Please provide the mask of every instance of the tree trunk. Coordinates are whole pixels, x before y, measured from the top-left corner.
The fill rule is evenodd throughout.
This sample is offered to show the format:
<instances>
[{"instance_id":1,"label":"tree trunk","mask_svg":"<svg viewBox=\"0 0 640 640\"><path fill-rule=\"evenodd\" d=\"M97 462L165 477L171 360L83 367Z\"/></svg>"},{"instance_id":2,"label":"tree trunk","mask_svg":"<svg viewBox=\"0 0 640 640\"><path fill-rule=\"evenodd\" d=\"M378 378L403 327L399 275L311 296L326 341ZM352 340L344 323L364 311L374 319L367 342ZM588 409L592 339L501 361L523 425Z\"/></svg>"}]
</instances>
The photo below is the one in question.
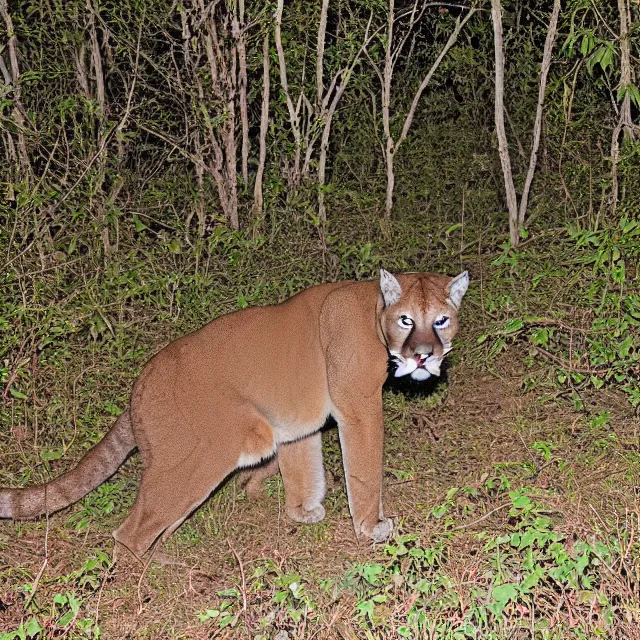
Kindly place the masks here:
<instances>
[{"instance_id":1,"label":"tree trunk","mask_svg":"<svg viewBox=\"0 0 640 640\"><path fill-rule=\"evenodd\" d=\"M270 84L269 33L266 33L263 42L263 88L261 110L259 141L259 159L254 188L254 214L257 224L264 217L263 212L263 178L267 153L266 142L269 120Z\"/></svg>"},{"instance_id":2,"label":"tree trunk","mask_svg":"<svg viewBox=\"0 0 640 640\"><path fill-rule=\"evenodd\" d=\"M519 241L517 196L516 195L504 122L504 62L503 35L500 0L491 0L492 16L494 36L495 62L495 123L500 157L504 180L509 216L510 241L513 246L517 246Z\"/></svg>"}]
</instances>

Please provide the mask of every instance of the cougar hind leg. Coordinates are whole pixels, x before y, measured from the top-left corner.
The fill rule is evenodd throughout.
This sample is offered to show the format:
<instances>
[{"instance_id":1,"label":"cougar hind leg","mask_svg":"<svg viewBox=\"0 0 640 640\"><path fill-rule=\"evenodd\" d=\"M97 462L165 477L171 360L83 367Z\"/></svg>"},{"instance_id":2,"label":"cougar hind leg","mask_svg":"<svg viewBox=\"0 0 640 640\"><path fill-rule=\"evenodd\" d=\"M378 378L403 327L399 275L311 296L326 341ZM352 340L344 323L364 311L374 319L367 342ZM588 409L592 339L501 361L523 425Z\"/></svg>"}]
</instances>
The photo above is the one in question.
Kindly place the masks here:
<instances>
[{"instance_id":1,"label":"cougar hind leg","mask_svg":"<svg viewBox=\"0 0 640 640\"><path fill-rule=\"evenodd\" d=\"M255 501L260 499L263 495L264 481L278 474L279 470L278 458L276 456L267 462L257 467L242 470L238 476L238 487L242 490L246 490L247 498L251 501Z\"/></svg>"},{"instance_id":2,"label":"cougar hind leg","mask_svg":"<svg viewBox=\"0 0 640 640\"><path fill-rule=\"evenodd\" d=\"M238 467L253 464L274 454L275 444L270 426L261 417L255 415L248 418L242 430L243 437L230 437L222 444L219 437L208 441L203 437L195 441L190 453L178 462L167 466L165 458L153 456L153 447L146 446L145 467L135 503L127 518L113 534L114 538L140 559L161 535L161 543L205 500L226 477ZM210 423L208 431L213 434L224 434L228 429L228 420L220 420L214 429Z\"/></svg>"},{"instance_id":3,"label":"cougar hind leg","mask_svg":"<svg viewBox=\"0 0 640 640\"><path fill-rule=\"evenodd\" d=\"M321 433L318 432L301 440L279 445L278 450L278 459L285 489L285 509L288 516L295 521L305 523L316 523L325 518L325 510L322 504L326 489L324 469L322 459L322 450Z\"/></svg>"},{"instance_id":4,"label":"cougar hind leg","mask_svg":"<svg viewBox=\"0 0 640 640\"><path fill-rule=\"evenodd\" d=\"M197 467L189 464L168 470L153 464L144 470L142 479L133 508L123 523L113 534L114 538L140 559L163 533L174 531L190 513L205 500L218 485L235 467L236 456L222 456L218 455L218 459L205 466L202 462ZM201 451L192 457L198 458L202 455Z\"/></svg>"}]
</instances>

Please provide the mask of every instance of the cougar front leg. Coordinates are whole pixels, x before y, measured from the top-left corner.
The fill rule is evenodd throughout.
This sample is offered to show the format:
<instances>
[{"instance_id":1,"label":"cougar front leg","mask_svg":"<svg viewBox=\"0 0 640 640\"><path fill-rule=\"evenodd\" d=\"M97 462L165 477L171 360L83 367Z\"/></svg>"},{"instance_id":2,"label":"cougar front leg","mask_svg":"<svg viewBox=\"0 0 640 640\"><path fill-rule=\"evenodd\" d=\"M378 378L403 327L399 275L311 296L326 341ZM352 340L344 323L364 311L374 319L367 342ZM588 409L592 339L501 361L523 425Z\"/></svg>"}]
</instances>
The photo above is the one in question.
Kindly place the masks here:
<instances>
[{"instance_id":1,"label":"cougar front leg","mask_svg":"<svg viewBox=\"0 0 640 640\"><path fill-rule=\"evenodd\" d=\"M382 506L383 432L382 406L380 400L380 406L370 407L337 407L339 413L336 417L338 422L349 505L356 535L364 534L379 543L389 537L393 529L393 521L384 517Z\"/></svg>"}]
</instances>

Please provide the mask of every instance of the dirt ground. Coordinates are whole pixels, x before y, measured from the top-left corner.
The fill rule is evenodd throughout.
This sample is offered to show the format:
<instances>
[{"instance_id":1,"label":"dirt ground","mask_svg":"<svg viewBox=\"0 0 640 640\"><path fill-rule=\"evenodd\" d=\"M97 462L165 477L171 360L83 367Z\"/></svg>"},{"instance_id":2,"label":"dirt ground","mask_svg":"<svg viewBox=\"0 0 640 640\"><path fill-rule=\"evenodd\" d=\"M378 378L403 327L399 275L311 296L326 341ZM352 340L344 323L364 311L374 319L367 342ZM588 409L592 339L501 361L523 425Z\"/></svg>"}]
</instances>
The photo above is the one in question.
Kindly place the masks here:
<instances>
[{"instance_id":1,"label":"dirt ground","mask_svg":"<svg viewBox=\"0 0 640 640\"><path fill-rule=\"evenodd\" d=\"M638 442L639 421L628 405L614 394L599 394L587 403L587 412L572 410L560 398L523 391L523 371L518 353L511 351L497 359L489 370L481 371L462 361L449 368L447 383L436 386L431 395L385 391L386 442L385 463L385 512L395 518L398 532L418 532L421 540L448 539L445 571L462 595L469 592L481 563L482 545L476 534L508 527L509 517L501 496L477 502L460 497L453 506L456 528L433 516L432 508L444 501L451 487L480 487L487 476L507 474L512 482L543 491L557 530L570 539L609 535L637 520L640 460ZM366 638L353 619L358 594L337 587L348 568L379 560L382 547L355 540L343 486L336 428L324 433L328 486L325 521L317 525L299 525L288 520L283 511L283 491L278 478L267 481L263 499L250 503L233 478L170 539L167 550L185 566L140 566L119 549L115 566L100 572L82 611L97 621L103 638L172 637L260 637L261 617L269 608L276 586L260 579L257 568L270 562L273 575L300 574L313 592L318 611L309 627L285 627L291 635L270 635L279 627L275 619L263 637ZM79 581L73 574L95 550L113 550L109 532L126 511L118 505L104 520L94 519L80 533L65 524L76 506L39 523L2 523L0 530L0 559L3 584L0 588L0 630L15 630L27 614L19 585L34 584L32 600L46 612L53 593L64 592L66 582ZM198 613L218 607L230 588L243 595L242 622L231 628L217 628L199 620ZM638 589L639 567L635 576L619 571L608 578L620 581L619 589ZM137 463L134 457L119 474L134 489ZM588 417L608 410L610 419L597 433ZM637 637L633 619L610 637ZM538 443L552 443L552 452L545 459L544 450ZM55 632L52 614L52 637L63 637L66 632ZM322 591L317 585L334 585Z\"/></svg>"}]
</instances>

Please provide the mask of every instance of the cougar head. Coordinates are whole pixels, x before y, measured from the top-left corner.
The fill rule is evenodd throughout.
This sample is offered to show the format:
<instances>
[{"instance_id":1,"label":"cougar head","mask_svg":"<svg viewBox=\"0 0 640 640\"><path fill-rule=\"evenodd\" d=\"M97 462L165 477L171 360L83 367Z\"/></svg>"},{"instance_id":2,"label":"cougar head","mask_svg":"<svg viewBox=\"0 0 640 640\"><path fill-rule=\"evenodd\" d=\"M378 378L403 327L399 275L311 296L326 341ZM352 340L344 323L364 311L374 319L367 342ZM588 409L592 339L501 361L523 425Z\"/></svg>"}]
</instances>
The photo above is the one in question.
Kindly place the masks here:
<instances>
[{"instance_id":1,"label":"cougar head","mask_svg":"<svg viewBox=\"0 0 640 640\"><path fill-rule=\"evenodd\" d=\"M379 328L390 355L390 359L396 366L394 373L395 377L410 375L413 380L423 381L433 375L438 376L443 358L452 349L452 341L459 329L458 310L469 285L469 278L467 270L453 278L436 274L406 274L397 278L382 268L380 274L380 300L378 306L378 318Z\"/></svg>"}]
</instances>

